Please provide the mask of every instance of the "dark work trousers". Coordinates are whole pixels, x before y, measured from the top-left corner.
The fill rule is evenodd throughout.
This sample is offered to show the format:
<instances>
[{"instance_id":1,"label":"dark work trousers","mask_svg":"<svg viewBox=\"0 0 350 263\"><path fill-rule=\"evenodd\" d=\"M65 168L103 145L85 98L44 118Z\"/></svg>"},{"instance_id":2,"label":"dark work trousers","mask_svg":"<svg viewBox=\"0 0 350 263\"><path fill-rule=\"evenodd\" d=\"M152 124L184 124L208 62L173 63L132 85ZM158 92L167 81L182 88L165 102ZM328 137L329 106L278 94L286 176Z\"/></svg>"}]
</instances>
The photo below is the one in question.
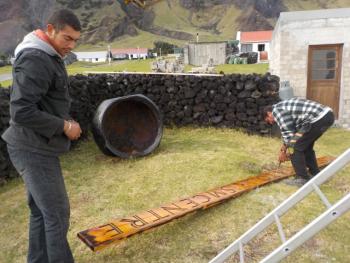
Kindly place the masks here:
<instances>
[{"instance_id":1,"label":"dark work trousers","mask_svg":"<svg viewBox=\"0 0 350 263\"><path fill-rule=\"evenodd\" d=\"M29 240L28 258L27 259L29 263L70 263L74 262L72 254L66 237L68 233L70 212L69 202L64 182L58 157L52 156L46 156L41 154L20 150L8 145L8 150L11 161L23 179L27 190L28 200L30 211Z\"/></svg>"},{"instance_id":2,"label":"dark work trousers","mask_svg":"<svg viewBox=\"0 0 350 263\"><path fill-rule=\"evenodd\" d=\"M291 161L294 169L297 176L304 178L309 178L307 171L307 168L309 168L309 173L313 176L319 173L319 169L317 163L317 161L314 149L313 149L315 141L334 123L334 117L333 112L330 111L324 116L319 120L311 125L311 129L302 136L296 143L294 147L294 152L291 156Z\"/></svg>"}]
</instances>

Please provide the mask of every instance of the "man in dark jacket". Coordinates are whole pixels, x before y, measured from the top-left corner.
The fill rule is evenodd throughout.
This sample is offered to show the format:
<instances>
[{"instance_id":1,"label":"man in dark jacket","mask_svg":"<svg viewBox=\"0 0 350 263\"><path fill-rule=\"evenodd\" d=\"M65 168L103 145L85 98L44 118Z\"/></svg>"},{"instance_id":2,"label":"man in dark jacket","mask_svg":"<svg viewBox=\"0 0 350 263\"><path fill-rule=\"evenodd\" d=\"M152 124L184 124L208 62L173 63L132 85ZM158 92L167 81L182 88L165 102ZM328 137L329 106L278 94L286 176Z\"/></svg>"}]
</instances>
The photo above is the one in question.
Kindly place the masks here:
<instances>
[{"instance_id":1,"label":"man in dark jacket","mask_svg":"<svg viewBox=\"0 0 350 263\"><path fill-rule=\"evenodd\" d=\"M70 99L68 89L69 85L63 59L74 47L80 36L81 27L78 19L70 10L61 10L54 13L49 19L45 31L37 30L26 35L15 51L15 60L13 68L13 83L10 101L10 126L1 137L7 142L10 158L16 169L23 178L27 191L30 214L28 262L60 262L69 263L74 262L72 254L66 237L69 226L70 208L58 156L68 151L70 146L70 141L78 139L81 133L80 125L69 117Z\"/></svg>"},{"instance_id":2,"label":"man in dark jacket","mask_svg":"<svg viewBox=\"0 0 350 263\"><path fill-rule=\"evenodd\" d=\"M267 123L272 124L276 122L280 129L283 139L283 144L280 150L279 159L280 163L285 161L290 157L294 169L297 177L294 183L298 185L302 185L310 179L307 170L309 167L309 171L312 176L316 175L319 171L315 152L313 148L315 142L334 122L334 116L331 108L325 106L313 101L296 98L285 100L271 106L268 106L264 109L263 116ZM286 150L290 148L290 153Z\"/></svg>"}]
</instances>

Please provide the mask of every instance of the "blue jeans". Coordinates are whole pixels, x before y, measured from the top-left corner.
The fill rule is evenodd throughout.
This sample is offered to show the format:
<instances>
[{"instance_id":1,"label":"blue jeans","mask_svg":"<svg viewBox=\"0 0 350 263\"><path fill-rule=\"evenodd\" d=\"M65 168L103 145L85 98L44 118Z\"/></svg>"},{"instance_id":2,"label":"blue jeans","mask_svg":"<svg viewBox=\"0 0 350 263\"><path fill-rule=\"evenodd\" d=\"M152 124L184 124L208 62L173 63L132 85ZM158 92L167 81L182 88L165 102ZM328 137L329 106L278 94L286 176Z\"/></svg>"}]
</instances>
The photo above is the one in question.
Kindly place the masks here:
<instances>
[{"instance_id":1,"label":"blue jeans","mask_svg":"<svg viewBox=\"0 0 350 263\"><path fill-rule=\"evenodd\" d=\"M36 153L20 150L8 145L8 150L10 158L14 166L23 179L27 190L28 200L30 211L29 240L28 258L27 259L28 263L72 263L74 261L67 239L67 234L69 226L70 208L59 159L55 156L48 156Z\"/></svg>"}]
</instances>

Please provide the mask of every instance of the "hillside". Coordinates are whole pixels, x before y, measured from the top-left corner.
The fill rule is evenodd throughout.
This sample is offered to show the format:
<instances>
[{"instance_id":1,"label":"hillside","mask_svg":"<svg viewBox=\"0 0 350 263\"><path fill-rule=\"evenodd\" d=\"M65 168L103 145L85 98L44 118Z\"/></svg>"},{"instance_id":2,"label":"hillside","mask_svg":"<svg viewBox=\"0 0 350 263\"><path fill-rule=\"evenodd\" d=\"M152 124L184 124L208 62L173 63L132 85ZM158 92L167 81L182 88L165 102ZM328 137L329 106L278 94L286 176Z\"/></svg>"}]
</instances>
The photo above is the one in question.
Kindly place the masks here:
<instances>
[{"instance_id":1,"label":"hillside","mask_svg":"<svg viewBox=\"0 0 350 263\"><path fill-rule=\"evenodd\" d=\"M108 42L113 47L141 46L152 47L154 40L162 40L179 45L194 39L198 32L201 41L225 40L235 38L236 30L268 30L273 28L280 12L289 11L331 8L350 7L350 0L232 0L163 0L146 9L138 8L131 4L125 5L123 0L0 0L0 53L11 53L16 45L26 33L36 28L43 26L51 11L60 8L70 8L80 17L83 28L83 34L78 49L105 49Z\"/></svg>"}]
</instances>

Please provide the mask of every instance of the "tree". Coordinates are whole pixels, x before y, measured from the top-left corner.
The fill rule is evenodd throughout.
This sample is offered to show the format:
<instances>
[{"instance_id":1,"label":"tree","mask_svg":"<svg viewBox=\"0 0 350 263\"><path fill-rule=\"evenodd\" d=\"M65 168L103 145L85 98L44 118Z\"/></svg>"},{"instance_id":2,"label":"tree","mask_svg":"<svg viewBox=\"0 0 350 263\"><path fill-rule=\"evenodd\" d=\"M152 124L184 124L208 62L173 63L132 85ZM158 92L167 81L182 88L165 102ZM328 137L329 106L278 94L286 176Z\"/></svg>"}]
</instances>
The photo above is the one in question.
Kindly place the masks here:
<instances>
[{"instance_id":1,"label":"tree","mask_svg":"<svg viewBox=\"0 0 350 263\"><path fill-rule=\"evenodd\" d=\"M179 47L173 44L161 41L155 41L154 44L154 48L152 49L152 53L158 53L160 55L165 55L174 53L174 48L178 48Z\"/></svg>"}]
</instances>

